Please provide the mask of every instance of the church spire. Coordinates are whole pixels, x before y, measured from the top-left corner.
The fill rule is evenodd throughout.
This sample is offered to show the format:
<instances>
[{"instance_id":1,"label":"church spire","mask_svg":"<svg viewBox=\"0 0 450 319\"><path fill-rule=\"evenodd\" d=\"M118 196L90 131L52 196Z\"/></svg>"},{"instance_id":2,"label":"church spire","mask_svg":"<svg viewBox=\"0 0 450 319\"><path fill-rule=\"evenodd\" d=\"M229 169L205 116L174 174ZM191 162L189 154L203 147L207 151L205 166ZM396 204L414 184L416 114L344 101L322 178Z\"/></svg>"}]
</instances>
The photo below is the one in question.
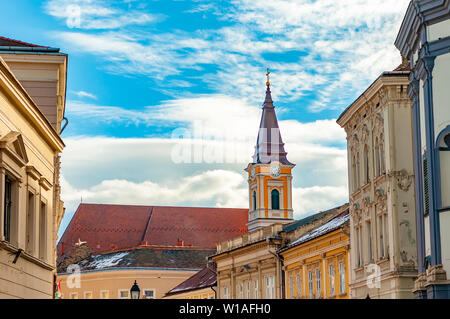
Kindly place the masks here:
<instances>
[{"instance_id":1,"label":"church spire","mask_svg":"<svg viewBox=\"0 0 450 319\"><path fill-rule=\"evenodd\" d=\"M280 132L271 94L269 77L270 73L269 69L267 69L266 96L263 105L263 110L260 124L258 137L253 158L253 163L270 163L274 161L277 161L283 164L291 164L286 157L287 153L284 149L284 144L282 140Z\"/></svg>"}]
</instances>

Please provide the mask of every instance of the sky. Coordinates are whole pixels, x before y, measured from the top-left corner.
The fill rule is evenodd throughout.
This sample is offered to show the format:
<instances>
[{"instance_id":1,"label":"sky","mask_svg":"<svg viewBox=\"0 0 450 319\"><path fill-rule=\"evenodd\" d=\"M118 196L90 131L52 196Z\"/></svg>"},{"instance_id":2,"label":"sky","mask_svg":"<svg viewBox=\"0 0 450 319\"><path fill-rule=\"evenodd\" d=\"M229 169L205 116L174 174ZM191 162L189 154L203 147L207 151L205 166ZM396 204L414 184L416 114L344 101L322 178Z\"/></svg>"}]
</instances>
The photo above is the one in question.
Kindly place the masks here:
<instances>
[{"instance_id":1,"label":"sky","mask_svg":"<svg viewBox=\"0 0 450 319\"><path fill-rule=\"evenodd\" d=\"M393 70L402 60L393 43L410 0L279 0L265 1L243 0L192 1L176 0L17 0L2 2L1 36L41 45L56 47L69 55L65 117L70 121L62 136L66 146L62 154L62 199L65 203L66 211L58 235L62 234L80 202L88 203L187 206L231 207L248 208L249 204L245 167L252 160L265 93L266 69L270 69L271 90L288 159L297 165L293 171L293 204L295 219L348 202L346 142L345 132L336 122L337 117L384 71Z\"/></svg>"}]
</instances>

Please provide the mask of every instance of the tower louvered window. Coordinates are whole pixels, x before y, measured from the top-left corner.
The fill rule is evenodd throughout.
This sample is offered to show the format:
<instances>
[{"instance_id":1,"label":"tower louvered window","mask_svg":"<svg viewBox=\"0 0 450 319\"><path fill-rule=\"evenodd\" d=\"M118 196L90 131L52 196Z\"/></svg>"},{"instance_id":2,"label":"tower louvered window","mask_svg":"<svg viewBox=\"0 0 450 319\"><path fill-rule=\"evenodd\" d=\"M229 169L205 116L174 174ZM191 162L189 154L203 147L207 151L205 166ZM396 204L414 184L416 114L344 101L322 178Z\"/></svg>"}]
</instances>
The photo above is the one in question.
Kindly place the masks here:
<instances>
[{"instance_id":1,"label":"tower louvered window","mask_svg":"<svg viewBox=\"0 0 450 319\"><path fill-rule=\"evenodd\" d=\"M279 195L279 191L275 189L271 191L271 200L272 208L273 210L277 210L280 209Z\"/></svg>"}]
</instances>

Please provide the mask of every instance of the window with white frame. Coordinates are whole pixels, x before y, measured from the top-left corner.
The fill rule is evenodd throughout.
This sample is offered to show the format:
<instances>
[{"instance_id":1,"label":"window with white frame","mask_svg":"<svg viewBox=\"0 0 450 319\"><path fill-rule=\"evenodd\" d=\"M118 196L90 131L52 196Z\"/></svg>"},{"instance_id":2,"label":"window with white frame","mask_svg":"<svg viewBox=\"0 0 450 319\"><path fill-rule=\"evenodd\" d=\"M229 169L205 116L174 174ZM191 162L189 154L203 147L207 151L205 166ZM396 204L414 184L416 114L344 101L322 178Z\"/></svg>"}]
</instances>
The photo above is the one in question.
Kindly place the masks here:
<instances>
[{"instance_id":1,"label":"window with white frame","mask_svg":"<svg viewBox=\"0 0 450 319\"><path fill-rule=\"evenodd\" d=\"M74 292L75 293L70 293L69 297L71 298L69 299L78 299L78 293Z\"/></svg>"},{"instance_id":2,"label":"window with white frame","mask_svg":"<svg viewBox=\"0 0 450 319\"><path fill-rule=\"evenodd\" d=\"M229 288L228 286L224 286L222 290L223 292L223 299L230 299Z\"/></svg>"},{"instance_id":3,"label":"window with white frame","mask_svg":"<svg viewBox=\"0 0 450 319\"><path fill-rule=\"evenodd\" d=\"M84 299L93 299L93 295L92 291L86 291L88 292L84 292Z\"/></svg>"},{"instance_id":4,"label":"window with white frame","mask_svg":"<svg viewBox=\"0 0 450 319\"><path fill-rule=\"evenodd\" d=\"M309 298L312 299L314 298L314 286L313 277L313 273L314 272L310 271L308 273L308 284Z\"/></svg>"},{"instance_id":5,"label":"window with white frame","mask_svg":"<svg viewBox=\"0 0 450 319\"><path fill-rule=\"evenodd\" d=\"M266 299L274 299L275 297L275 290L274 285L275 287L274 280L274 276L267 276L266 279Z\"/></svg>"},{"instance_id":6,"label":"window with white frame","mask_svg":"<svg viewBox=\"0 0 450 319\"><path fill-rule=\"evenodd\" d=\"M339 265L339 275L340 289L340 293L341 295L346 293L346 273L345 264L344 262L340 262Z\"/></svg>"},{"instance_id":7,"label":"window with white frame","mask_svg":"<svg viewBox=\"0 0 450 319\"><path fill-rule=\"evenodd\" d=\"M250 288L251 284L249 280L246 283L246 299L251 299L251 286Z\"/></svg>"},{"instance_id":8,"label":"window with white frame","mask_svg":"<svg viewBox=\"0 0 450 319\"><path fill-rule=\"evenodd\" d=\"M239 299L243 299L243 285L244 287L243 283L240 283L238 286L238 297Z\"/></svg>"},{"instance_id":9,"label":"window with white frame","mask_svg":"<svg viewBox=\"0 0 450 319\"><path fill-rule=\"evenodd\" d=\"M119 299L129 299L129 290L119 290Z\"/></svg>"},{"instance_id":10,"label":"window with white frame","mask_svg":"<svg viewBox=\"0 0 450 319\"><path fill-rule=\"evenodd\" d=\"M36 226L35 228L36 218L36 212L35 208L36 204L35 194L31 191L28 191L27 205L26 226L26 235L25 250L26 252L34 255L35 234Z\"/></svg>"},{"instance_id":11,"label":"window with white frame","mask_svg":"<svg viewBox=\"0 0 450 319\"><path fill-rule=\"evenodd\" d=\"M258 299L258 294L259 296L258 289L259 291L258 284L258 280L255 280L254 283L254 299Z\"/></svg>"},{"instance_id":12,"label":"window with white frame","mask_svg":"<svg viewBox=\"0 0 450 319\"><path fill-rule=\"evenodd\" d=\"M335 269L334 264L330 264L329 267L329 277L330 293L330 297L334 297L335 295Z\"/></svg>"},{"instance_id":13,"label":"window with white frame","mask_svg":"<svg viewBox=\"0 0 450 319\"><path fill-rule=\"evenodd\" d=\"M155 299L155 290L153 289L144 289L143 292L145 299Z\"/></svg>"},{"instance_id":14,"label":"window with white frame","mask_svg":"<svg viewBox=\"0 0 450 319\"><path fill-rule=\"evenodd\" d=\"M38 255L40 259L45 260L46 260L47 252L47 237L48 239L47 232L47 207L46 203L42 202L41 202L39 214L39 253Z\"/></svg>"},{"instance_id":15,"label":"window with white frame","mask_svg":"<svg viewBox=\"0 0 450 319\"><path fill-rule=\"evenodd\" d=\"M100 291L100 299L109 299L109 291L107 290L104 290Z\"/></svg>"},{"instance_id":16,"label":"window with white frame","mask_svg":"<svg viewBox=\"0 0 450 319\"><path fill-rule=\"evenodd\" d=\"M318 270L316 270L316 298L320 298L322 297L321 290L321 272L318 268Z\"/></svg>"},{"instance_id":17,"label":"window with white frame","mask_svg":"<svg viewBox=\"0 0 450 319\"><path fill-rule=\"evenodd\" d=\"M292 275L290 276L289 277L289 285L288 283L289 289L289 298L292 299L294 298L294 279Z\"/></svg>"},{"instance_id":18,"label":"window with white frame","mask_svg":"<svg viewBox=\"0 0 450 319\"><path fill-rule=\"evenodd\" d=\"M302 296L302 282L300 272L299 275L298 273L296 277L297 283L297 298L301 298Z\"/></svg>"}]
</instances>

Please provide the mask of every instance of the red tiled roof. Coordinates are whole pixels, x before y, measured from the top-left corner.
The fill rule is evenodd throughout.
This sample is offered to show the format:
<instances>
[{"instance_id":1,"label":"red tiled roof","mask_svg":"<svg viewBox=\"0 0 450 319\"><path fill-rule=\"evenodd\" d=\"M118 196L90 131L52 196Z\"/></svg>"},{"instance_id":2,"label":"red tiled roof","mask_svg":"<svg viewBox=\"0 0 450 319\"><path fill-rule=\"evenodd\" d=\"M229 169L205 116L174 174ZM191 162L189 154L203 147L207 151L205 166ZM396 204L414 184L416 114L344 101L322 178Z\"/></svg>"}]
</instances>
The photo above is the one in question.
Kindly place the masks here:
<instances>
[{"instance_id":1,"label":"red tiled roof","mask_svg":"<svg viewBox=\"0 0 450 319\"><path fill-rule=\"evenodd\" d=\"M214 248L217 243L247 233L248 210L244 209L154 206L87 204L82 203L78 208L58 244L58 255L66 254L74 248L76 243L80 240L87 243L94 253L111 250L135 247L142 245L151 246L177 246L178 239L182 240L185 246L190 246L202 248Z\"/></svg>"},{"instance_id":2,"label":"red tiled roof","mask_svg":"<svg viewBox=\"0 0 450 319\"><path fill-rule=\"evenodd\" d=\"M186 292L205 288L215 286L217 281L216 272L216 263L208 263L204 268L177 286L166 293L166 296L173 295Z\"/></svg>"},{"instance_id":3,"label":"red tiled roof","mask_svg":"<svg viewBox=\"0 0 450 319\"><path fill-rule=\"evenodd\" d=\"M34 47L49 48L46 46L42 46L29 43L17 40L12 39L5 37L0 36L0 46L6 46L25 47Z\"/></svg>"}]
</instances>

